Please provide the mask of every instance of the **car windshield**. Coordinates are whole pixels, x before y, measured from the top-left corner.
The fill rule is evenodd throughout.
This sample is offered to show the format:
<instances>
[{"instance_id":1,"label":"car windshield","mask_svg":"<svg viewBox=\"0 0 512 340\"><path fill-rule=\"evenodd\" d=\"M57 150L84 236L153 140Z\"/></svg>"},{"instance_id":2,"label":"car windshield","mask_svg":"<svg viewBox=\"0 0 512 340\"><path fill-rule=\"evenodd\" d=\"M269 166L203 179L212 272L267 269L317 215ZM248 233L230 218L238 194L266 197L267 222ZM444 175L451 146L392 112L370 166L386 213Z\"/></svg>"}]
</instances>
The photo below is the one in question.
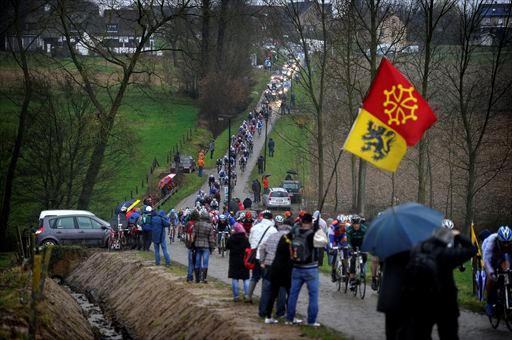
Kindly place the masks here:
<instances>
[{"instance_id":1,"label":"car windshield","mask_svg":"<svg viewBox=\"0 0 512 340\"><path fill-rule=\"evenodd\" d=\"M283 188L288 190L290 189L294 190L298 190L299 188L299 187L298 183L284 183L283 186Z\"/></svg>"},{"instance_id":2,"label":"car windshield","mask_svg":"<svg viewBox=\"0 0 512 340\"><path fill-rule=\"evenodd\" d=\"M288 197L288 193L284 191L274 191L273 193L272 191L270 197L274 198L279 197Z\"/></svg>"}]
</instances>

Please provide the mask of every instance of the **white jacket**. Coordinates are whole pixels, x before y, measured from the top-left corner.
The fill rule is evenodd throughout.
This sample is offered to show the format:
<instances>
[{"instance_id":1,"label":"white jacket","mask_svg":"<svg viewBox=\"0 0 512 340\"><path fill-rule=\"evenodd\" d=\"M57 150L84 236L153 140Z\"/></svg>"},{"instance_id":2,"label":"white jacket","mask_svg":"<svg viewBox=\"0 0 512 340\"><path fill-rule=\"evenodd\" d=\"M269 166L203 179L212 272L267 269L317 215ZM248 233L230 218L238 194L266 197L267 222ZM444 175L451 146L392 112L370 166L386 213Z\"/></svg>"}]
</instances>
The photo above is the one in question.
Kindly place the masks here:
<instances>
[{"instance_id":1,"label":"white jacket","mask_svg":"<svg viewBox=\"0 0 512 340\"><path fill-rule=\"evenodd\" d=\"M256 259L260 259L259 249L264 242L266 241L269 236L277 232L273 221L267 219L263 219L260 223L254 225L251 229L249 237L249 242L252 249L258 248L256 252ZM269 229L265 234L265 230ZM259 246L257 245L259 241ZM261 243L260 241L261 238Z\"/></svg>"}]
</instances>

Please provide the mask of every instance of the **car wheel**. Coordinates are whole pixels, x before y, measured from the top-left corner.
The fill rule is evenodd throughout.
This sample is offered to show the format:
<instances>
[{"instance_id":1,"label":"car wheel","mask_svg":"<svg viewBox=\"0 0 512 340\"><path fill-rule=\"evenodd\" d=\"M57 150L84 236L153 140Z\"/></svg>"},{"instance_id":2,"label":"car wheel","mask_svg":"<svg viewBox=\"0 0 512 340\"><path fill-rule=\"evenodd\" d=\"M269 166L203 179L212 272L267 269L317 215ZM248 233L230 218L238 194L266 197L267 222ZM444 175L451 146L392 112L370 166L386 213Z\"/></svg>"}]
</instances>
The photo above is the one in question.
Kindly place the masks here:
<instances>
[{"instance_id":1,"label":"car wheel","mask_svg":"<svg viewBox=\"0 0 512 340\"><path fill-rule=\"evenodd\" d=\"M53 246L57 245L57 242L53 240L49 239L45 240L40 244L43 246Z\"/></svg>"}]
</instances>

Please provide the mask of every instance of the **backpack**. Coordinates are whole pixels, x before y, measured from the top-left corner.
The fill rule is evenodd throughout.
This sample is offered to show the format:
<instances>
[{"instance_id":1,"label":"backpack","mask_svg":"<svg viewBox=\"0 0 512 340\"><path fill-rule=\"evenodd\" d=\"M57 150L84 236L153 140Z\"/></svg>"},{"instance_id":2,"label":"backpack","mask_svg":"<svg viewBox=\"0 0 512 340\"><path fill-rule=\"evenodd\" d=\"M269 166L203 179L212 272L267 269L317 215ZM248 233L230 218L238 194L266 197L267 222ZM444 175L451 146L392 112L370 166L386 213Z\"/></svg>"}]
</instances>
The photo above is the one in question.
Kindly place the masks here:
<instances>
[{"instance_id":1,"label":"backpack","mask_svg":"<svg viewBox=\"0 0 512 340\"><path fill-rule=\"evenodd\" d=\"M189 249L193 248L194 246L193 237L195 224L191 222L188 222L186 227L185 230L185 246Z\"/></svg>"},{"instance_id":2,"label":"backpack","mask_svg":"<svg viewBox=\"0 0 512 340\"><path fill-rule=\"evenodd\" d=\"M437 257L439 255L439 251L431 242L425 241L412 249L410 253L410 258L408 263L405 268L402 287L404 295L404 301L413 301L417 305L432 305L436 300L441 289L441 286L439 281Z\"/></svg>"},{"instance_id":3,"label":"backpack","mask_svg":"<svg viewBox=\"0 0 512 340\"><path fill-rule=\"evenodd\" d=\"M144 231L151 231L152 225L151 227L152 222L152 218L150 214L146 214L142 215L142 226Z\"/></svg>"},{"instance_id":4,"label":"backpack","mask_svg":"<svg viewBox=\"0 0 512 340\"><path fill-rule=\"evenodd\" d=\"M299 228L296 228L293 232L293 238L290 245L290 252L291 258L294 263L301 264L305 264L310 263L314 250L308 244L308 239L309 235L313 234L315 232L313 230L309 230L303 233L300 232Z\"/></svg>"}]
</instances>

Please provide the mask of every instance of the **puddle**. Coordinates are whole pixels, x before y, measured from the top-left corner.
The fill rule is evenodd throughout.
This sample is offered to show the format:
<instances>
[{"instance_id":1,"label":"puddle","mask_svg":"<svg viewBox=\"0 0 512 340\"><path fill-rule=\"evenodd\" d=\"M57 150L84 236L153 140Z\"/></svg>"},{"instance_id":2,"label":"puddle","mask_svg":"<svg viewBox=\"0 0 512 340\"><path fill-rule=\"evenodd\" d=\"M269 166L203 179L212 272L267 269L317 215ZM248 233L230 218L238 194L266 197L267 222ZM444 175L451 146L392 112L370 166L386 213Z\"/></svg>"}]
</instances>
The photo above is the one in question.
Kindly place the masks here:
<instances>
[{"instance_id":1,"label":"puddle","mask_svg":"<svg viewBox=\"0 0 512 340\"><path fill-rule=\"evenodd\" d=\"M123 336L123 332L119 331L114 325L112 321L104 314L100 306L94 303L84 294L73 291L69 286L57 281L60 284L65 288L76 301L82 310L91 326L99 336L98 338L104 340L120 340L128 338Z\"/></svg>"}]
</instances>

